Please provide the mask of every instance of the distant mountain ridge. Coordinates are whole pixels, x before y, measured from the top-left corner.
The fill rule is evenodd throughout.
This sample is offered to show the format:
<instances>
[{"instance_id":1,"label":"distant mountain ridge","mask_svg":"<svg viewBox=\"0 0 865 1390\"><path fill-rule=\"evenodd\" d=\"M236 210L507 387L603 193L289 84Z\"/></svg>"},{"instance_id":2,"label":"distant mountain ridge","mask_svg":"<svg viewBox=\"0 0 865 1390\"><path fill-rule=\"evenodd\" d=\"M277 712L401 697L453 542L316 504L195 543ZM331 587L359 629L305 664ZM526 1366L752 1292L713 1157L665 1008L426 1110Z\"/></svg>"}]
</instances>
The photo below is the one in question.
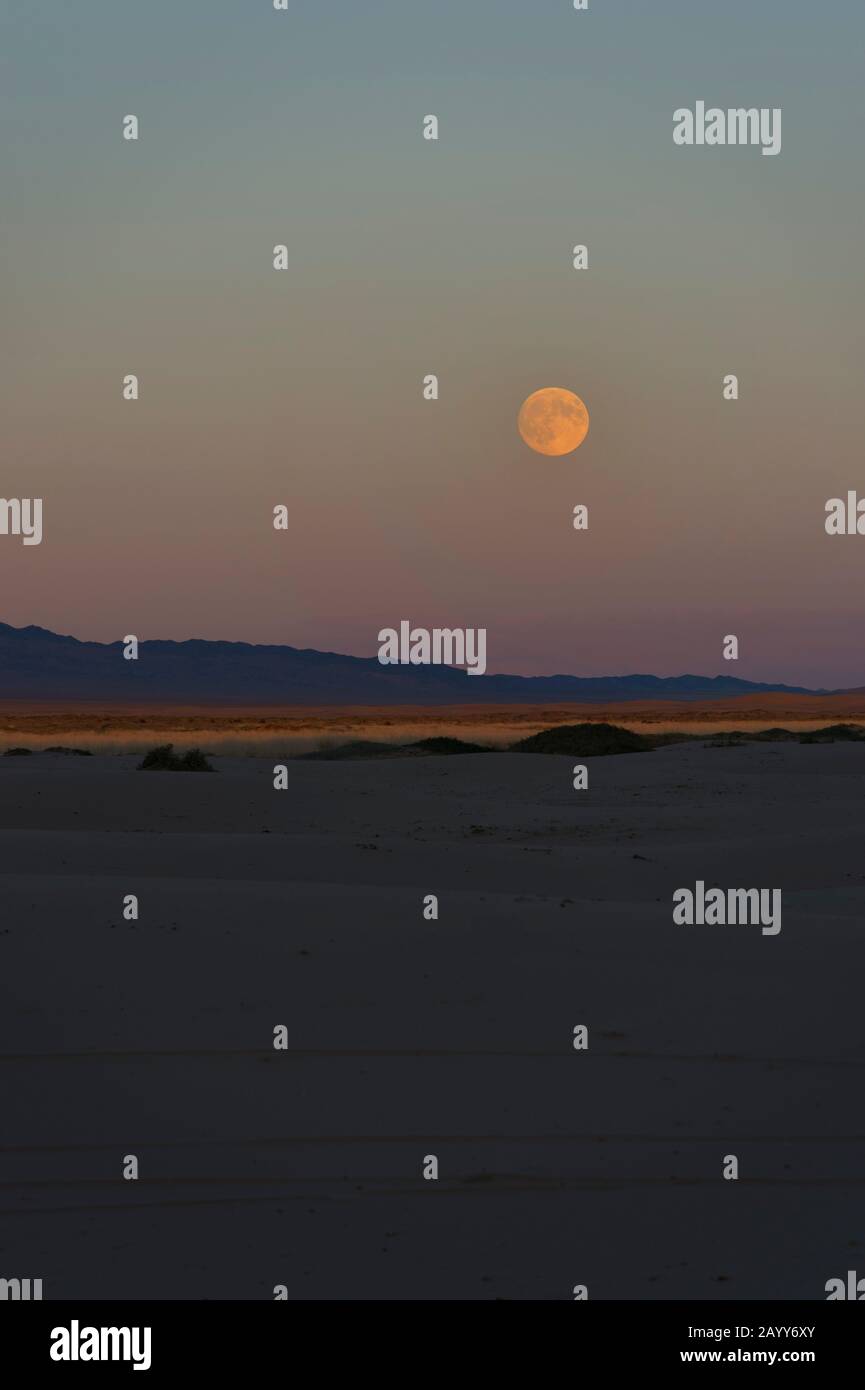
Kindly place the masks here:
<instances>
[{"instance_id":1,"label":"distant mountain ridge","mask_svg":"<svg viewBox=\"0 0 865 1390\"><path fill-rule=\"evenodd\" d=\"M123 643L88 642L33 626L17 628L0 622L0 699L149 701L192 704L407 705L579 702L668 699L685 701L766 692L813 695L835 693L782 684L752 682L729 676L708 677L690 674L664 678L646 674L603 677L486 675L469 677L464 671L446 666L382 666L378 660L287 646L190 639L182 642L154 640L140 642L138 661L123 660Z\"/></svg>"}]
</instances>

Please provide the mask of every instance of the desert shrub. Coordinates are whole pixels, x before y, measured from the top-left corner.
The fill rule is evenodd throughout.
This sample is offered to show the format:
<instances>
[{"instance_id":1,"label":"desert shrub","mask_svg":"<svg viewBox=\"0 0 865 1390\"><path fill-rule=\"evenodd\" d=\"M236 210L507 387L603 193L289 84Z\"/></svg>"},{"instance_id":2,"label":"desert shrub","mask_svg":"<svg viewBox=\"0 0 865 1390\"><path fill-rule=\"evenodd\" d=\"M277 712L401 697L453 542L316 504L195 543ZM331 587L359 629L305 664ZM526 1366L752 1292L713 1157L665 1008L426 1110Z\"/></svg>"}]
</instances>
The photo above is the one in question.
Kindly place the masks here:
<instances>
[{"instance_id":1,"label":"desert shrub","mask_svg":"<svg viewBox=\"0 0 865 1390\"><path fill-rule=\"evenodd\" d=\"M482 753L490 751L483 746L456 738L443 736L436 736L420 740L406 746L406 750L419 754L442 755L457 755L473 753Z\"/></svg>"},{"instance_id":2,"label":"desert shrub","mask_svg":"<svg viewBox=\"0 0 865 1390\"><path fill-rule=\"evenodd\" d=\"M214 771L201 749L195 748L180 757L173 752L173 743L154 747L146 753L137 770L203 771Z\"/></svg>"},{"instance_id":3,"label":"desert shrub","mask_svg":"<svg viewBox=\"0 0 865 1390\"><path fill-rule=\"evenodd\" d=\"M190 771L214 771L213 767L208 761L206 755L198 748L194 748L186 753L179 761L179 770Z\"/></svg>"},{"instance_id":4,"label":"desert shrub","mask_svg":"<svg viewBox=\"0 0 865 1390\"><path fill-rule=\"evenodd\" d=\"M533 753L565 754L569 756L597 756L644 751L651 747L647 739L629 730L607 723L599 722L559 726L542 731L513 744L510 751Z\"/></svg>"},{"instance_id":5,"label":"desert shrub","mask_svg":"<svg viewBox=\"0 0 865 1390\"><path fill-rule=\"evenodd\" d=\"M863 741L863 730L859 727L854 725L841 723L829 726L800 735L799 742L803 744L830 743L837 741Z\"/></svg>"}]
</instances>

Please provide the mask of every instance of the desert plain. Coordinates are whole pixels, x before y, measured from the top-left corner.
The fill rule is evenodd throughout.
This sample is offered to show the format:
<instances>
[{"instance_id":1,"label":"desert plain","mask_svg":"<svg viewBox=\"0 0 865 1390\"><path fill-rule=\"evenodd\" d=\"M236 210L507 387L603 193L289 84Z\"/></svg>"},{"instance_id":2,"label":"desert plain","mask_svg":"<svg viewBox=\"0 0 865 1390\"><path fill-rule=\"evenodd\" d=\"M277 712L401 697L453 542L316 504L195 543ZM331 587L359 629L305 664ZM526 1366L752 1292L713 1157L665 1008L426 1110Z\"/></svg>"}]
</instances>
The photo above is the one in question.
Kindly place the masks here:
<instances>
[{"instance_id":1,"label":"desert plain","mask_svg":"<svg viewBox=\"0 0 865 1390\"><path fill-rule=\"evenodd\" d=\"M297 1299L566 1299L582 1284L591 1299L823 1299L826 1280L865 1267L865 1131L859 1102L865 1070L862 1006L865 804L865 743L725 745L708 737L639 753L586 759L588 790L573 790L573 757L500 752L345 762L286 757L287 790L273 790L274 756L212 756L213 773L139 772L137 753L44 753L0 758L0 993L0 1275L43 1279L44 1298L272 1299L278 1285ZM769 938L756 925L674 926L671 894L695 883L783 889L783 930ZM124 919L126 897L138 897L138 920ZM729 1155L738 1157L738 1180L722 1177ZM138 1158L138 1180L123 1178L129 1155ZM577 1026L589 1030L586 1050L573 1047ZM428 895L438 898L437 921L423 914ZM438 1158L438 1179L423 1177L430 1156Z\"/></svg>"}]
</instances>

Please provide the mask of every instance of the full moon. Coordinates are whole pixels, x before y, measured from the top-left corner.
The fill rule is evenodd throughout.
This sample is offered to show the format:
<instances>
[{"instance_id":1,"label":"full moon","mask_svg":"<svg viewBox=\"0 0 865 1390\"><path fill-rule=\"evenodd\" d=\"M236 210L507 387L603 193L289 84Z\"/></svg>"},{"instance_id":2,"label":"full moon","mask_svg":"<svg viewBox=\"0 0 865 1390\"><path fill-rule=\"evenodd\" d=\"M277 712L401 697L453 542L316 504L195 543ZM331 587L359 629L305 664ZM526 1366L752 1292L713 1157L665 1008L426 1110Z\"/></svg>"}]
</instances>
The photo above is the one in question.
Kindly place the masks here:
<instances>
[{"instance_id":1,"label":"full moon","mask_svg":"<svg viewBox=\"0 0 865 1390\"><path fill-rule=\"evenodd\" d=\"M518 429L525 443L535 451L548 456L560 456L574 451L584 440L589 430L589 416L585 404L576 394L564 388L548 387L534 391L524 402L518 415Z\"/></svg>"}]
</instances>

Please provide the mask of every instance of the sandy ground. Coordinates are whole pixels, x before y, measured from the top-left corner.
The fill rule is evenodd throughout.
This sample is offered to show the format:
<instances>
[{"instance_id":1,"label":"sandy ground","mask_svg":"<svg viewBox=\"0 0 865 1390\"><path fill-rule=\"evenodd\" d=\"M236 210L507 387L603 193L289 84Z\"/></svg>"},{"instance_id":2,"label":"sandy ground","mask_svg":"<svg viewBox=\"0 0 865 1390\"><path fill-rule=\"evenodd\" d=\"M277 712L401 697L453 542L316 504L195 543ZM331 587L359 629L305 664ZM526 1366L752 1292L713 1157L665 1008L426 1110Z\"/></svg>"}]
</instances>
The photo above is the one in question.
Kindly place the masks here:
<instances>
[{"instance_id":1,"label":"sandy ground","mask_svg":"<svg viewBox=\"0 0 865 1390\"><path fill-rule=\"evenodd\" d=\"M572 791L569 758L501 754L386 762L289 764L289 790L273 791L269 760L218 759L219 775L136 773L134 757L0 759L0 1276L43 1278L45 1298L271 1298L278 1283L294 1298L570 1298L574 1284L587 1284L590 1298L823 1298L826 1279L865 1267L865 1030L862 1025L865 745L707 747L697 744L589 761L590 791ZM783 931L765 938L757 926L674 926L671 893L700 879L725 886L783 888ZM140 895L140 921L122 920L124 894ZM439 895L440 921L423 920L422 897ZM573 1027L589 1026L589 1051L572 1050ZM740 1180L722 1180L726 1154L739 1156ZM138 1182L121 1179L126 1154L140 1161ZM439 1157L439 1181L422 1179L427 1154ZM287 1026L288 1051L273 1051L275 1025Z\"/></svg>"}]
</instances>

